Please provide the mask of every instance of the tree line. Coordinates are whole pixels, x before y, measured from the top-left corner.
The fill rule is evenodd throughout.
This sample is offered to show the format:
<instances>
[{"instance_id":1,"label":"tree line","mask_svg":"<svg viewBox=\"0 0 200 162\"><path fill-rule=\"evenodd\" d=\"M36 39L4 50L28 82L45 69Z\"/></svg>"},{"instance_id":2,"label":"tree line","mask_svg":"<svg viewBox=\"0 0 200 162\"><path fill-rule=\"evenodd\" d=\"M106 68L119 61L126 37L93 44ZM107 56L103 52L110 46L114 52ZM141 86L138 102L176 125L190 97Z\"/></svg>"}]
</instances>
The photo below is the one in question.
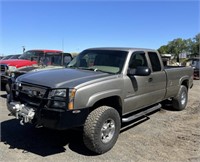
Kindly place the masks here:
<instances>
[{"instance_id":1,"label":"tree line","mask_svg":"<svg viewBox=\"0 0 200 162\"><path fill-rule=\"evenodd\" d=\"M159 54L172 54L177 60L179 63L179 55L184 53L188 56L186 57L199 57L200 55L200 48L199 50L200 44L200 33L193 38L186 39L178 38L175 39L171 41L169 41L167 45L163 45L157 50L161 53Z\"/></svg>"}]
</instances>

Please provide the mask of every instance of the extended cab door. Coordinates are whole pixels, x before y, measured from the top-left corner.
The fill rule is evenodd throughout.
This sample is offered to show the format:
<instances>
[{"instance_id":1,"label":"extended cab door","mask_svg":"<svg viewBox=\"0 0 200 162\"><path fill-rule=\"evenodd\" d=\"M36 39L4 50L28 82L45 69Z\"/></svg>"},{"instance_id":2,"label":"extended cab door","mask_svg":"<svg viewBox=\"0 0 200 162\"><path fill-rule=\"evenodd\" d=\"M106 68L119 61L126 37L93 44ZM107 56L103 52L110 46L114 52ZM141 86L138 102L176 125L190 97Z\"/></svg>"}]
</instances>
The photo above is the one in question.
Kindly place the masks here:
<instances>
[{"instance_id":1,"label":"extended cab door","mask_svg":"<svg viewBox=\"0 0 200 162\"><path fill-rule=\"evenodd\" d=\"M158 53L154 52L147 52L149 61L150 63L151 68L151 72L149 86L150 96L152 104L157 103L163 100L164 97L166 93L166 86L167 82L166 73L164 70L164 69L161 58Z\"/></svg>"},{"instance_id":2,"label":"extended cab door","mask_svg":"<svg viewBox=\"0 0 200 162\"><path fill-rule=\"evenodd\" d=\"M124 103L124 112L122 113L128 113L144 107L149 106L158 102L163 99L164 95L165 95L166 77L165 73L162 69L162 67L156 52L156 55L148 56L152 53L150 53L143 51L136 51L138 52L133 52L131 58L129 62L128 69L126 70L134 70L138 67L149 67L151 70L151 74L147 76L130 75L125 76L124 81L124 92L125 96ZM153 66L157 65L158 67L156 68Z\"/></svg>"}]
</instances>

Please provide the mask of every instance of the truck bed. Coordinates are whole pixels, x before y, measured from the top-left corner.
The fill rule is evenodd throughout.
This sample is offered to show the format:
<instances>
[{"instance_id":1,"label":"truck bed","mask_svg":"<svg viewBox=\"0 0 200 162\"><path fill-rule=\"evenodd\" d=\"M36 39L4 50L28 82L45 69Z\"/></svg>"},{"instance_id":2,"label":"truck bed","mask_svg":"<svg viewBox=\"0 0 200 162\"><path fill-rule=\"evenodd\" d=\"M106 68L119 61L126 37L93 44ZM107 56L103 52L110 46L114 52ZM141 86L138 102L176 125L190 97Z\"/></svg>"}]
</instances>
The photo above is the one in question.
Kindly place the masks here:
<instances>
[{"instance_id":1,"label":"truck bed","mask_svg":"<svg viewBox=\"0 0 200 162\"><path fill-rule=\"evenodd\" d=\"M165 67L164 68L166 73L167 79L167 86L166 84L167 89L166 98L168 98L170 96L176 96L181 82L186 79L190 81L188 83L184 83L186 84L188 88L190 88L192 87L193 73L193 69L191 67L179 66L167 66Z\"/></svg>"}]
</instances>

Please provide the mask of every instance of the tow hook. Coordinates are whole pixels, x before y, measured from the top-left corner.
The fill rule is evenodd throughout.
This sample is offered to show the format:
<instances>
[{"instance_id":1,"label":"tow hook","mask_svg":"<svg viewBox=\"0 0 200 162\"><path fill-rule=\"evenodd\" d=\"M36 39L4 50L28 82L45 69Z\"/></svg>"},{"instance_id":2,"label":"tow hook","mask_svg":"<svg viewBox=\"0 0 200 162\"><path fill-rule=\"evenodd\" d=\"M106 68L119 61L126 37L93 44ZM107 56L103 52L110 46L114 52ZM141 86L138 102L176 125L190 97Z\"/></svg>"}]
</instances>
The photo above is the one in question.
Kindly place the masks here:
<instances>
[{"instance_id":1,"label":"tow hook","mask_svg":"<svg viewBox=\"0 0 200 162\"><path fill-rule=\"evenodd\" d=\"M23 124L26 123L31 122L34 117L35 113L35 111L31 108L26 107L24 104L17 104L13 107L13 111L14 109L16 113L16 118L19 119L21 119L20 122L21 125L25 125Z\"/></svg>"}]
</instances>

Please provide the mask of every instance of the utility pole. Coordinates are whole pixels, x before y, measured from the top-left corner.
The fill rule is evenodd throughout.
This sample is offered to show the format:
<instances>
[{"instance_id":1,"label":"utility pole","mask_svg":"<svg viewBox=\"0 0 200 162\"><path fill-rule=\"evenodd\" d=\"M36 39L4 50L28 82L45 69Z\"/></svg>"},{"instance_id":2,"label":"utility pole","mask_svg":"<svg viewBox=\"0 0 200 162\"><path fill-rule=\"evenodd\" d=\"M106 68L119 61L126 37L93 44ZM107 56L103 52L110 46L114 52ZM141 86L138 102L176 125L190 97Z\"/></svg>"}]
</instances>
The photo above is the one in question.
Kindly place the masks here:
<instances>
[{"instance_id":1,"label":"utility pole","mask_svg":"<svg viewBox=\"0 0 200 162\"><path fill-rule=\"evenodd\" d=\"M62 38L62 50L64 53L64 38Z\"/></svg>"},{"instance_id":2,"label":"utility pole","mask_svg":"<svg viewBox=\"0 0 200 162\"><path fill-rule=\"evenodd\" d=\"M23 54L25 51L25 46L22 46Z\"/></svg>"}]
</instances>

